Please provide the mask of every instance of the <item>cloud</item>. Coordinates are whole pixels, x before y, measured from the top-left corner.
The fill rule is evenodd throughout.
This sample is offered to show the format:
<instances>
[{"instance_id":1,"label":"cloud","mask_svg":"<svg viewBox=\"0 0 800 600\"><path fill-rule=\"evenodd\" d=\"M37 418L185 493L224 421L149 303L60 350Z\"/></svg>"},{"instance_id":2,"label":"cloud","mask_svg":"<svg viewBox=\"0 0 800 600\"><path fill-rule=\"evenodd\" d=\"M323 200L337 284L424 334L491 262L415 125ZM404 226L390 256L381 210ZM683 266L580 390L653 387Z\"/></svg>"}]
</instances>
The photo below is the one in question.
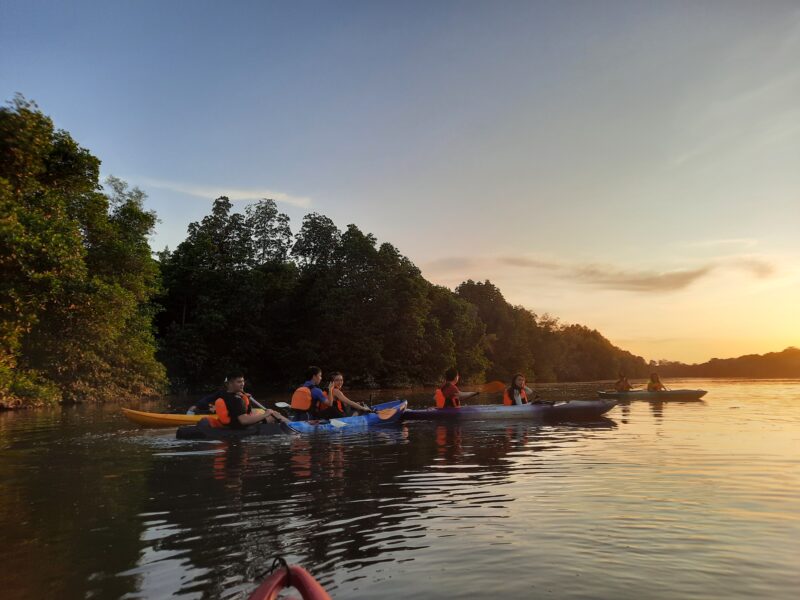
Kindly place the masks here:
<instances>
[{"instance_id":1,"label":"cloud","mask_svg":"<svg viewBox=\"0 0 800 600\"><path fill-rule=\"evenodd\" d=\"M725 238L727 239L704 240L689 242L684 242L680 244L685 247L700 248L711 248L731 246L741 246L747 248L756 246L759 243L757 239L751 238Z\"/></svg>"},{"instance_id":2,"label":"cloud","mask_svg":"<svg viewBox=\"0 0 800 600\"><path fill-rule=\"evenodd\" d=\"M443 258L426 264L424 270L431 275L451 279L483 278L488 274L490 278L501 278L508 275L507 268L548 272L558 279L601 289L647 293L654 292L668 292L681 290L719 270L728 269L743 271L755 277L762 279L772 276L776 270L773 264L761 258L745 256L733 257L711 262L689 269L663 270L631 270L609 265L591 263L579 264L527 257L507 256L480 258L462 256Z\"/></svg>"},{"instance_id":3,"label":"cloud","mask_svg":"<svg viewBox=\"0 0 800 600\"><path fill-rule=\"evenodd\" d=\"M312 203L310 198L291 195L286 193L262 188L243 188L210 186L144 178L139 180L143 185L190 195L206 199L213 199L226 195L231 201L254 200L269 198L281 203L302 207L307 207Z\"/></svg>"},{"instance_id":4,"label":"cloud","mask_svg":"<svg viewBox=\"0 0 800 600\"><path fill-rule=\"evenodd\" d=\"M709 266L688 270L681 270L664 272L646 271L622 271L611 267L595 265L585 265L571 268L573 277L582 283L606 289L631 291L650 292L675 291L685 288L697 280L709 274L715 267Z\"/></svg>"}]
</instances>

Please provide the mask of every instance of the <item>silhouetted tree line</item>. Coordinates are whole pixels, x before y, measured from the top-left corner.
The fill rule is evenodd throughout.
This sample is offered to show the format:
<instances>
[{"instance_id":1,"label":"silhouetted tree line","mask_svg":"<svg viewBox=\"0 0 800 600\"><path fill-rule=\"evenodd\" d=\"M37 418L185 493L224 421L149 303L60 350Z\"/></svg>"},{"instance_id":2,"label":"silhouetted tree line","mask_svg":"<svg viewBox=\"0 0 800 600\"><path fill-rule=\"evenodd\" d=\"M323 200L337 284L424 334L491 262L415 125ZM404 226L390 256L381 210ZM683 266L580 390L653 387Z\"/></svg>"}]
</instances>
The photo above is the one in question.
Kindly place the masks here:
<instances>
[{"instance_id":1,"label":"silhouetted tree line","mask_svg":"<svg viewBox=\"0 0 800 600\"><path fill-rule=\"evenodd\" d=\"M215 199L209 216L189 226L187 239L174 250L159 254L165 294L157 300L165 308L157 317L161 357L174 384L181 389L197 390L218 384L227 370L243 369L256 386L296 384L308 363L346 372L349 381L363 385L397 386L438 382L446 368L456 365L465 380L508 379L517 371L539 381L570 381L610 378L623 369L631 376L645 376L648 368L644 360L617 348L596 331L577 325L562 325L548 315L539 316L519 306L511 306L491 282L464 281L454 292L426 281L412 262L389 243L381 243L351 223L343 232L328 218L315 212L306 216L296 236L290 230L288 216L279 212L273 200L263 200L247 207L244 213L234 212L228 197Z\"/></svg>"},{"instance_id":2,"label":"silhouetted tree line","mask_svg":"<svg viewBox=\"0 0 800 600\"><path fill-rule=\"evenodd\" d=\"M651 364L661 375L673 377L737 377L760 378L800 378L800 349L793 347L789 347L781 352L776 352L760 355L754 354L726 359L713 358L705 363L697 364L686 364L679 362L664 360Z\"/></svg>"}]
</instances>

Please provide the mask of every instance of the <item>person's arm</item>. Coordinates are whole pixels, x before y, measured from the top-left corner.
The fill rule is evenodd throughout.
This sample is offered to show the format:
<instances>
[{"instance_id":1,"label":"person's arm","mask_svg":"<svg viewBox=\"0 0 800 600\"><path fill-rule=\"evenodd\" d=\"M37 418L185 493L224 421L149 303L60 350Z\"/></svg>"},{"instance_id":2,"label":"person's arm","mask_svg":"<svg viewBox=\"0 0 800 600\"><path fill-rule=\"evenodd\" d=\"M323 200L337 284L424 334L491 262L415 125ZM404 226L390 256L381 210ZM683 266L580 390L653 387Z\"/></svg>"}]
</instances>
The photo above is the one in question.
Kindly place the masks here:
<instances>
[{"instance_id":1,"label":"person's arm","mask_svg":"<svg viewBox=\"0 0 800 600\"><path fill-rule=\"evenodd\" d=\"M365 412L373 412L370 408L353 401L346 397L342 391L332 387L331 398L335 397L344 403L360 411Z\"/></svg>"},{"instance_id":2,"label":"person's arm","mask_svg":"<svg viewBox=\"0 0 800 600\"><path fill-rule=\"evenodd\" d=\"M322 390L318 387L314 387L311 391L313 397L317 400L319 404L326 405L324 406L328 407L332 405L332 398L328 398Z\"/></svg>"},{"instance_id":3,"label":"person's arm","mask_svg":"<svg viewBox=\"0 0 800 600\"><path fill-rule=\"evenodd\" d=\"M289 424L291 421L276 411L267 408L264 412L240 415L238 418L240 423L245 426L261 422L265 422L269 423L277 421Z\"/></svg>"},{"instance_id":4,"label":"person's arm","mask_svg":"<svg viewBox=\"0 0 800 600\"><path fill-rule=\"evenodd\" d=\"M473 392L463 392L459 391L457 395L458 395L459 399L465 399L473 397L478 395L480 392L477 391Z\"/></svg>"}]
</instances>

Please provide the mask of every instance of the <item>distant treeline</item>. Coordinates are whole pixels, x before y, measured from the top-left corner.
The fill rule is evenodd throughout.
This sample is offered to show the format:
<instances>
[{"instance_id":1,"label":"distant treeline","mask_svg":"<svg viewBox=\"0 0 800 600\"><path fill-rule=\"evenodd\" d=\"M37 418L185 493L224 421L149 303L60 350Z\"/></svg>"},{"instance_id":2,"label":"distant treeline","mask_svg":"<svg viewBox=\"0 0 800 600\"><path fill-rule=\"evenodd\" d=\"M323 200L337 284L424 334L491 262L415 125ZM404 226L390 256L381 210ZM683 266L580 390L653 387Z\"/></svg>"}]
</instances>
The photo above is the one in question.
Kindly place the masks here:
<instances>
[{"instance_id":1,"label":"distant treeline","mask_svg":"<svg viewBox=\"0 0 800 600\"><path fill-rule=\"evenodd\" d=\"M792 346L780 352L769 353L762 355L746 355L735 358L723 359L713 358L707 362L700 364L685 364L680 362L666 361L661 361L655 366L661 375L672 377L737 377L760 378L800 378L800 349Z\"/></svg>"},{"instance_id":2,"label":"distant treeline","mask_svg":"<svg viewBox=\"0 0 800 600\"><path fill-rule=\"evenodd\" d=\"M509 304L491 282L466 281L453 291L426 281L412 262L392 246L350 224L342 232L327 216L307 214L296 234L273 200L261 200L236 213L227 197L216 198L207 217L189 225L186 239L173 251L165 250L154 257L148 244L157 216L143 208L144 193L112 178L99 185L99 160L59 129L33 104L20 97L0 111L0 404L125 400L161 394L169 389L194 392L217 386L231 369L243 370L256 389L288 388L300 382L306 365L343 371L351 384L389 386L438 383L447 367L457 366L468 383L510 378L517 371L538 382L610 379L623 369L630 377L644 377L652 367L642 359L614 346L598 332Z\"/></svg>"},{"instance_id":3,"label":"distant treeline","mask_svg":"<svg viewBox=\"0 0 800 600\"><path fill-rule=\"evenodd\" d=\"M493 283L467 280L454 291L427 282L413 263L389 243L378 244L375 238L351 224L341 232L329 218L313 212L305 217L297 234L292 236L287 215L279 213L273 200L264 200L247 207L245 214L233 212L231 202L225 197L215 200L210 215L189 226L188 238L173 251L159 254L164 293L156 300L164 308L157 316L161 358L174 384L192 391L219 384L226 369L243 368L256 386L297 384L309 363L343 371L351 382L362 385L395 386L439 382L445 369L456 365L466 381L507 380L517 371L541 381L570 381L610 378L622 368L633 376L644 376L648 368L643 359L617 348L597 332L578 325L561 325L554 319L508 304Z\"/></svg>"}]
</instances>

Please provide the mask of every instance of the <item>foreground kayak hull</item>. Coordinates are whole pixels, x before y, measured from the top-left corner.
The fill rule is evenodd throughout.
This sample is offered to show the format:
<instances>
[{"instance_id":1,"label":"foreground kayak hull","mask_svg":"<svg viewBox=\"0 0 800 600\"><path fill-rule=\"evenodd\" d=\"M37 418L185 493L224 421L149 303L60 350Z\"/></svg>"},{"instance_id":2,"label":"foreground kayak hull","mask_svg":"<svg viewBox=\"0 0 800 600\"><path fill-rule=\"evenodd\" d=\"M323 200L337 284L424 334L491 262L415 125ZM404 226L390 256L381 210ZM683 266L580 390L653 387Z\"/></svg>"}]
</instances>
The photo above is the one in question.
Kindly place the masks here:
<instances>
[{"instance_id":1,"label":"foreground kayak hull","mask_svg":"<svg viewBox=\"0 0 800 600\"><path fill-rule=\"evenodd\" d=\"M695 390L681 389L679 390L670 390L658 392L639 391L639 390L625 392L609 391L598 391L599 397L605 399L616 399L622 402L637 400L652 401L698 401L708 392L704 390Z\"/></svg>"},{"instance_id":2,"label":"foreground kayak hull","mask_svg":"<svg viewBox=\"0 0 800 600\"><path fill-rule=\"evenodd\" d=\"M276 600L280 597L292 600L294 596L290 598L282 595L282 590L294 588L300 593L303 600L332 600L327 593L308 571L297 565L291 565L285 569L281 569L272 574L255 590L249 595L248 600Z\"/></svg>"},{"instance_id":3,"label":"foreground kayak hull","mask_svg":"<svg viewBox=\"0 0 800 600\"><path fill-rule=\"evenodd\" d=\"M123 415L133 422L146 427L176 427L184 425L189 425L198 423L202 419L210 415L166 414L145 412L126 408L122 408Z\"/></svg>"},{"instance_id":4,"label":"foreground kayak hull","mask_svg":"<svg viewBox=\"0 0 800 600\"><path fill-rule=\"evenodd\" d=\"M296 432L305 434L326 433L341 431L357 431L376 426L384 426L398 423L406 412L407 400L396 400L371 407L376 412L360 416L345 417L337 419L314 421L293 421L290 427Z\"/></svg>"},{"instance_id":5,"label":"foreground kayak hull","mask_svg":"<svg viewBox=\"0 0 800 600\"><path fill-rule=\"evenodd\" d=\"M178 427L175 438L187 440L232 440L256 437L266 437L289 434L309 434L340 432L351 432L366 430L372 427L396 424L400 421L407 405L406 400L399 400L374 406L375 414L316 421L294 421L289 424L260 424L241 429L212 427L207 421L201 421L195 425Z\"/></svg>"},{"instance_id":6,"label":"foreground kayak hull","mask_svg":"<svg viewBox=\"0 0 800 600\"><path fill-rule=\"evenodd\" d=\"M225 428L216 428L211 426L207 420L204 420L195 425L185 425L178 428L176 432L176 438L184 440L235 440L253 437L269 437L278 435L280 436L292 433L292 430L287 426L279 423L271 424L263 423L245 428L241 429Z\"/></svg>"},{"instance_id":7,"label":"foreground kayak hull","mask_svg":"<svg viewBox=\"0 0 800 600\"><path fill-rule=\"evenodd\" d=\"M403 417L408 420L451 420L455 421L472 420L516 420L521 419L544 420L585 420L599 417L613 408L618 402L614 399L602 400L574 400L557 404L537 403L510 406L502 405L488 405L464 406L458 408L407 410Z\"/></svg>"}]
</instances>

